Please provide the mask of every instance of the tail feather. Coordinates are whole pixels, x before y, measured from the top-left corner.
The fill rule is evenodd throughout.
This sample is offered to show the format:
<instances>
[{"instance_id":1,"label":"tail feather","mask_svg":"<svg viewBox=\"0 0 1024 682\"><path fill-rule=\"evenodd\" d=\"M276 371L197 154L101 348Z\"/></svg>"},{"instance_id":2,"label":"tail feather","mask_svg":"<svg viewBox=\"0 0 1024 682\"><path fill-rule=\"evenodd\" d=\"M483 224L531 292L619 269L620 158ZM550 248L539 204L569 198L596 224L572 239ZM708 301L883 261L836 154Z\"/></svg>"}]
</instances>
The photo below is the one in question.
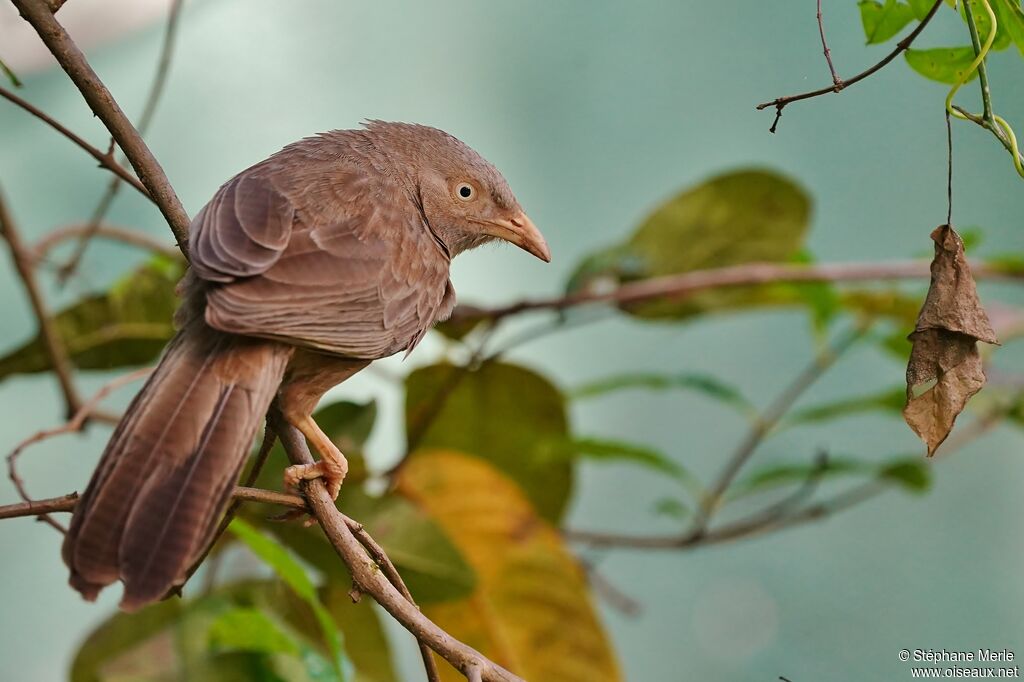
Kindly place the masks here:
<instances>
[{"instance_id":1,"label":"tail feather","mask_svg":"<svg viewBox=\"0 0 1024 682\"><path fill-rule=\"evenodd\" d=\"M126 585L121 608L132 610L157 599L183 580L186 569L202 552L225 507L261 421L283 375L290 351L285 345L226 336L193 321L170 344L161 363L130 407L111 439L91 482L78 504L62 552L71 572L71 585L91 600L101 589L119 579Z\"/></svg>"}]
</instances>

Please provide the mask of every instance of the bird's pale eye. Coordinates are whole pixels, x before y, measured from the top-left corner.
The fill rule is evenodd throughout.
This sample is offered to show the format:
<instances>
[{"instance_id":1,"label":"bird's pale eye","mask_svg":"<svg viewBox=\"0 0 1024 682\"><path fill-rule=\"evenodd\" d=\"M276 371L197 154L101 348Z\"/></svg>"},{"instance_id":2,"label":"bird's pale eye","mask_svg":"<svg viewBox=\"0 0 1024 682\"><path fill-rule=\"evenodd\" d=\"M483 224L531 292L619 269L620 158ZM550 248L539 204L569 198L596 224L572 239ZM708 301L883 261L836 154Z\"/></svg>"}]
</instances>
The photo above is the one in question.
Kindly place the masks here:
<instances>
[{"instance_id":1,"label":"bird's pale eye","mask_svg":"<svg viewBox=\"0 0 1024 682\"><path fill-rule=\"evenodd\" d=\"M476 190L470 183L462 182L455 186L455 193L458 198L464 201L469 201L476 197Z\"/></svg>"}]
</instances>

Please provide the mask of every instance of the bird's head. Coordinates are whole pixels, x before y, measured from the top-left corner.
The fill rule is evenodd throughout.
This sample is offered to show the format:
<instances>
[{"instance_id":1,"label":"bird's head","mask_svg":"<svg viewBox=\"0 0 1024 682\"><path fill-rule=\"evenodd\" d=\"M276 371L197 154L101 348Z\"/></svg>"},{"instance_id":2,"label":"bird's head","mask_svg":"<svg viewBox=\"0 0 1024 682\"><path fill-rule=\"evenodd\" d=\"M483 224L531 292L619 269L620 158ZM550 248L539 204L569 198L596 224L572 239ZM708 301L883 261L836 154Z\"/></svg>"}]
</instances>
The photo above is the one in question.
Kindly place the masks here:
<instances>
[{"instance_id":1,"label":"bird's head","mask_svg":"<svg viewBox=\"0 0 1024 682\"><path fill-rule=\"evenodd\" d=\"M367 124L367 131L381 142L386 143L396 162L405 166L401 172L411 173L409 179L414 186L428 222L453 255L496 239L512 243L546 262L550 262L550 252L543 236L523 210L500 172L470 147L447 133L427 126L373 121Z\"/></svg>"}]
</instances>

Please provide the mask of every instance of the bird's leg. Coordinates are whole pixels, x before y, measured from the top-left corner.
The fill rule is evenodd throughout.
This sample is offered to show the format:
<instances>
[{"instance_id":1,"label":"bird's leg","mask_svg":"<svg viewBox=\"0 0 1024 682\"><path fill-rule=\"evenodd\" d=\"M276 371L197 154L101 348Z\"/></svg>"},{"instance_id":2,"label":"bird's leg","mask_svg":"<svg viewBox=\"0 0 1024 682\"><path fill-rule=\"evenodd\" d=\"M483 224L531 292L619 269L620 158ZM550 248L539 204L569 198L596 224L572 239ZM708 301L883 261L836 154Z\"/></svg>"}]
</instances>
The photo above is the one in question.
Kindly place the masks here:
<instances>
[{"instance_id":1,"label":"bird's leg","mask_svg":"<svg viewBox=\"0 0 1024 682\"><path fill-rule=\"evenodd\" d=\"M343 481L348 472L349 466L346 458L337 447L315 422L311 416L306 416L293 422L294 426L299 429L321 457L320 462L290 466L284 470L284 484L289 487L297 487L300 481L322 478L332 499L337 499Z\"/></svg>"},{"instance_id":2,"label":"bird's leg","mask_svg":"<svg viewBox=\"0 0 1024 682\"><path fill-rule=\"evenodd\" d=\"M279 388L278 404L285 421L294 426L304 435L311 447L320 454L321 460L313 464L289 466L284 473L284 484L289 487L296 487L300 481L322 478L332 499L336 499L349 468L347 460L338 448L316 423L311 415L324 393L365 367L370 361L327 356L321 353L297 349L290 362L284 380Z\"/></svg>"}]
</instances>

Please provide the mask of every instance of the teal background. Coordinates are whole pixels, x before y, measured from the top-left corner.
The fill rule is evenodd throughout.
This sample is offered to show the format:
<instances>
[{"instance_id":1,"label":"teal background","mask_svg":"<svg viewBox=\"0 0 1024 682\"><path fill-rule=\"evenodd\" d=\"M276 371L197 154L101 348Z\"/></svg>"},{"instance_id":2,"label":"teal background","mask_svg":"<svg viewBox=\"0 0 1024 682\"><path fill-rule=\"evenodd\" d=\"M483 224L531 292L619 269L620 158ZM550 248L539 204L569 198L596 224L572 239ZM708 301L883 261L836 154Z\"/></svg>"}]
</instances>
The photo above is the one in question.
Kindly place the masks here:
<instances>
[{"instance_id":1,"label":"teal background","mask_svg":"<svg viewBox=\"0 0 1024 682\"><path fill-rule=\"evenodd\" d=\"M777 136L767 132L773 113L754 111L754 103L828 83L811 2L399 2L194 0L186 5L171 79L149 140L189 212L194 214L224 179L300 136L373 118L414 121L444 127L498 164L550 244L555 261L547 266L511 249L491 248L460 258L453 275L461 300L493 304L557 291L582 255L621 238L660 200L712 173L750 164L779 169L799 181L815 199L810 250L824 262L902 258L930 253L929 231L945 219L944 89L911 73L901 60L843 94L796 104L786 110ZM1024 435L1002 426L950 460L935 462L936 487L924 498L892 492L838 517L771 536L689 552L591 552L605 576L644 607L637 618L600 606L628 679L643 682L687 680L909 680L900 648L1008 648L1023 656L1024 542L1021 531ZM806 362L814 347L806 314L793 311L722 316L683 326L638 325L617 318L536 341L510 355L569 386L623 370L707 371L741 386L758 405L765 405ZM62 679L79 639L115 607L116 589L89 606L67 587L56 534L27 518L0 523L0 680ZM109 177L71 144L9 104L0 102L0 183L27 237L86 217ZM635 440L662 449L706 478L714 474L744 433L741 420L692 394L632 395L575 406L574 422L579 433ZM1023 186L996 140L968 123L954 129L956 156L954 223L983 227L982 255L1022 248ZM651 514L652 501L673 492L669 483L623 466L584 464L571 510L571 526L641 532L670 531L672 521ZM895 417L856 417L823 427L788 431L764 444L752 464L809 459L819 447L872 458L922 449L911 432ZM51 440L30 450L21 467L32 493L41 498L84 486L108 433L99 427L84 437ZM128 113L140 111L163 30L157 25L88 53L92 62ZM0 450L60 420L59 395L50 377L13 378L0 385ZM869 392L900 383L902 364L864 345L851 352L800 404ZM24 96L103 147L107 137L61 71L26 76ZM384 467L400 452L400 393L378 373L366 373L336 392L347 398L376 397L385 409L370 446L374 464ZM879 59L887 48L864 47L855 2L826 2L827 30L838 70L848 75ZM55 303L107 284L141 258L137 250L98 244L91 248L80 280L63 292L51 291ZM0 347L10 347L33 333L33 318L7 259L0 266ZM1024 103L1019 54L1007 52L991 60L997 110L1024 131ZM124 191L110 219L167 238L159 213L131 191ZM922 47L966 42L964 26L947 10L921 38ZM395 650L405 679L421 679L412 642L405 636ZM433 339L405 363L387 361L384 369L402 373L437 356ZM1009 372L1021 366L1021 344L1010 344L996 354L996 364ZM985 285L983 297L1022 302L1019 288ZM89 373L80 383L87 394L110 377ZM14 501L12 486L2 480L0 502ZM110 400L111 408L125 405L129 390ZM960 96L975 109L975 86Z\"/></svg>"}]
</instances>

